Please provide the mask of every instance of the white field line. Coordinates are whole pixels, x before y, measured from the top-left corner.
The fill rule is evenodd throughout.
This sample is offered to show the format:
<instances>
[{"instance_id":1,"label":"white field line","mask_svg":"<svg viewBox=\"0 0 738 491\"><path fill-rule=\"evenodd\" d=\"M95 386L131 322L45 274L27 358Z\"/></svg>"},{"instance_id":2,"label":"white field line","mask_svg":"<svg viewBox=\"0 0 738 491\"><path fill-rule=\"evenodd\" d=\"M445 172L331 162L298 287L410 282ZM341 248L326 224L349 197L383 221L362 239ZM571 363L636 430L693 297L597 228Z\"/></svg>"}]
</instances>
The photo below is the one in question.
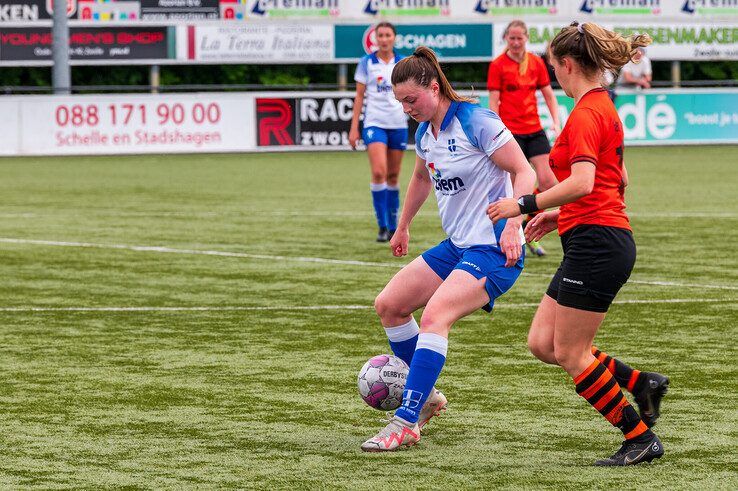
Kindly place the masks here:
<instances>
[{"instance_id":1,"label":"white field line","mask_svg":"<svg viewBox=\"0 0 738 491\"><path fill-rule=\"evenodd\" d=\"M242 212L237 211L227 212L192 212L170 211L145 211L139 212L133 211L129 212L113 211L109 212L98 210L89 213L76 211L70 213L0 212L0 218L30 218L53 217L160 217L203 218L245 216L292 216L297 217L302 216L313 217L367 217L374 216L374 212L366 211L319 211L270 210ZM677 212L632 212L628 215L635 218L652 218L657 219L680 218L738 218L738 213L724 212ZM436 211L421 211L417 215L427 217L435 217L439 215Z\"/></svg>"},{"instance_id":2,"label":"white field line","mask_svg":"<svg viewBox=\"0 0 738 491\"><path fill-rule=\"evenodd\" d=\"M370 305L326 305L296 306L198 306L190 307L160 306L128 306L106 307L33 307L29 306L17 307L0 307L0 312L145 312L217 312L240 311L308 311L331 310L369 310L374 308ZM736 302L738 299L640 299L616 300L613 304L667 304L690 303L713 303ZM537 307L538 303L531 302L519 303L500 303L495 305L495 309L524 309Z\"/></svg>"},{"instance_id":3,"label":"white field line","mask_svg":"<svg viewBox=\"0 0 738 491\"><path fill-rule=\"evenodd\" d=\"M155 246L138 246L122 244L105 244L97 243L37 240L0 237L0 243L5 243L48 246L127 250L129 251L211 256L274 260L315 263L372 267L403 268L408 263L378 262L333 259L314 257L286 256L243 253L224 251L183 249ZM738 290L738 286L728 285L697 284L652 280L642 280L630 279L629 283L655 286L731 290ZM524 273L522 275L534 277L551 277L553 274L537 273Z\"/></svg>"},{"instance_id":4,"label":"white field line","mask_svg":"<svg viewBox=\"0 0 738 491\"><path fill-rule=\"evenodd\" d=\"M80 242L71 242L5 238L0 238L0 243L28 244L35 245L66 247L113 249L134 251L194 255L202 255L256 259L277 260L348 265L375 267L390 267L401 268L405 264L371 262L352 260L343 260L313 257L285 256L243 253L223 251L205 250L176 249L167 247L151 246L137 246L121 244L107 244Z\"/></svg>"}]
</instances>

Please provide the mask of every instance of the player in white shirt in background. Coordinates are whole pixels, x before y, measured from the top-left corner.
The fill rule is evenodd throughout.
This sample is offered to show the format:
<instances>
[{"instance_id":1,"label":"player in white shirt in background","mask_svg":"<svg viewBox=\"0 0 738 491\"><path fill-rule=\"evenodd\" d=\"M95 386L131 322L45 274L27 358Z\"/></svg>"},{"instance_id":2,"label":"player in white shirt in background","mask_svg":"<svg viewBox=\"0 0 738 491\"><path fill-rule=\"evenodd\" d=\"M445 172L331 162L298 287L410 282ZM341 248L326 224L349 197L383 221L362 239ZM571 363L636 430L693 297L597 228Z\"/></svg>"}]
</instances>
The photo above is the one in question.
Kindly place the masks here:
<instances>
[{"instance_id":1,"label":"player in white shirt in background","mask_svg":"<svg viewBox=\"0 0 738 491\"><path fill-rule=\"evenodd\" d=\"M362 139L366 145L371 168L371 187L374 209L379 230L377 242L386 242L390 239L397 227L397 218L400 204L398 179L403 155L407 145L408 128L407 119L399 102L395 99L390 81L393 68L402 57L394 52L394 45L396 33L394 26L388 22L380 22L375 28L375 35L379 49L374 53L363 57L357 66L354 78L357 84L349 141L352 148L356 148L359 138L359 121L363 105L366 100L363 123Z\"/></svg>"},{"instance_id":2,"label":"player in white shirt in background","mask_svg":"<svg viewBox=\"0 0 738 491\"><path fill-rule=\"evenodd\" d=\"M644 48L638 48L640 56L635 62L631 61L621 68L617 83L618 88L634 88L638 90L651 88L652 74L652 68L650 59L646 56L646 52Z\"/></svg>"},{"instance_id":3,"label":"player in white shirt in background","mask_svg":"<svg viewBox=\"0 0 738 491\"><path fill-rule=\"evenodd\" d=\"M410 367L401 406L380 432L362 445L364 451L390 451L415 444L420 438L420 429L446 406L446 397L433 387L445 362L451 325L480 308L491 310L495 300L510 288L522 272L524 255L521 217L493 224L486 215L490 204L504 197L519 197L533 193L536 177L516 141L497 115L458 95L445 77L432 50L421 45L413 55L399 62L391 75L394 91L405 112L421 123L416 134L416 162L397 230L390 243L394 256L405 256L408 252L410 223L434 188L442 224L448 238L422 254L395 275L376 299L375 307L384 327L394 354L408 363ZM412 313L425 306L419 326Z\"/></svg>"}]
</instances>

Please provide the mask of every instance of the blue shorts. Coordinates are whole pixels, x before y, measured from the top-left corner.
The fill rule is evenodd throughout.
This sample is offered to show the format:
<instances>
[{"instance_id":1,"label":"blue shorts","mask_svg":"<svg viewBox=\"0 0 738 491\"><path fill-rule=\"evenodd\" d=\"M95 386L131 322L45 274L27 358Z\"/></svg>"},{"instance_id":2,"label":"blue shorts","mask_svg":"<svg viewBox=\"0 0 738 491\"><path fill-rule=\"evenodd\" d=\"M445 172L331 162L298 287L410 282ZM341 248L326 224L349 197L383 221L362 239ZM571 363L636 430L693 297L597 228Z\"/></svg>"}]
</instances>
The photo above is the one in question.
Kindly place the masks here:
<instances>
[{"instance_id":1,"label":"blue shorts","mask_svg":"<svg viewBox=\"0 0 738 491\"><path fill-rule=\"evenodd\" d=\"M363 128L362 134L362 138L366 146L372 143L382 143L388 146L389 149L402 150L406 150L408 137L408 128L394 129L385 129L373 126Z\"/></svg>"},{"instance_id":2,"label":"blue shorts","mask_svg":"<svg viewBox=\"0 0 738 491\"><path fill-rule=\"evenodd\" d=\"M445 280L453 270L457 269L469 272L477 279L486 278L485 287L490 299L489 304L481 308L491 313L496 298L502 295L511 288L523 270L525 249L523 246L520 258L513 267L505 267L506 257L497 246L483 245L461 248L455 246L450 239L446 239L434 247L424 252L421 256L430 267L441 279Z\"/></svg>"}]
</instances>

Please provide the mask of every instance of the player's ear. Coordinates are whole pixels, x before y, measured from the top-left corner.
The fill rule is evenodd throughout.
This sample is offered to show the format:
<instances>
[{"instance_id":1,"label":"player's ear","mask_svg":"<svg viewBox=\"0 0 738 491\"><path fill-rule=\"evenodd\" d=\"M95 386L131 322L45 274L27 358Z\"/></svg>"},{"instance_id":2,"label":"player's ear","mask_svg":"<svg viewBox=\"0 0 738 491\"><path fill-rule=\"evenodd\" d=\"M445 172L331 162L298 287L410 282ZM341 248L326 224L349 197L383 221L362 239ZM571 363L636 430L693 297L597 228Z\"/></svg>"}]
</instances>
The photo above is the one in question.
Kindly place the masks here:
<instances>
[{"instance_id":1,"label":"player's ear","mask_svg":"<svg viewBox=\"0 0 738 491\"><path fill-rule=\"evenodd\" d=\"M574 62L573 61L570 57L567 56L562 59L563 64L566 69L567 74L570 74L572 71Z\"/></svg>"}]
</instances>

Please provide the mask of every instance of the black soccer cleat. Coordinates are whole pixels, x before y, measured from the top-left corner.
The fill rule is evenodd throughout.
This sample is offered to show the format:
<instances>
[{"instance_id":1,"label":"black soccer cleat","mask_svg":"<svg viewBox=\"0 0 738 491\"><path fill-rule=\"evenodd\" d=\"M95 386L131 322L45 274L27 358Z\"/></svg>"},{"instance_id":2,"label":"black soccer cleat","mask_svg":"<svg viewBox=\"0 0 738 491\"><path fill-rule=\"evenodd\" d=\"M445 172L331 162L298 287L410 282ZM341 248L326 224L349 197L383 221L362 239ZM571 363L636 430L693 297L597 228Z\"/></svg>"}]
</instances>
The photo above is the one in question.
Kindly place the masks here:
<instances>
[{"instance_id":1,"label":"black soccer cleat","mask_svg":"<svg viewBox=\"0 0 738 491\"><path fill-rule=\"evenodd\" d=\"M376 239L377 242L388 242L390 239L389 231L385 228L380 228Z\"/></svg>"},{"instance_id":2,"label":"black soccer cleat","mask_svg":"<svg viewBox=\"0 0 738 491\"><path fill-rule=\"evenodd\" d=\"M652 439L642 443L632 442L624 442L620 449L612 456L605 459L597 460L594 465L597 466L618 466L635 465L644 462L650 462L663 456L664 452L663 445L655 434Z\"/></svg>"},{"instance_id":3,"label":"black soccer cleat","mask_svg":"<svg viewBox=\"0 0 738 491\"><path fill-rule=\"evenodd\" d=\"M642 389L633 395L639 409L639 413L642 421L650 428L656 425L656 421L660 414L660 408L661 400L668 391L669 381L668 377L654 372L644 372L646 379Z\"/></svg>"}]
</instances>

